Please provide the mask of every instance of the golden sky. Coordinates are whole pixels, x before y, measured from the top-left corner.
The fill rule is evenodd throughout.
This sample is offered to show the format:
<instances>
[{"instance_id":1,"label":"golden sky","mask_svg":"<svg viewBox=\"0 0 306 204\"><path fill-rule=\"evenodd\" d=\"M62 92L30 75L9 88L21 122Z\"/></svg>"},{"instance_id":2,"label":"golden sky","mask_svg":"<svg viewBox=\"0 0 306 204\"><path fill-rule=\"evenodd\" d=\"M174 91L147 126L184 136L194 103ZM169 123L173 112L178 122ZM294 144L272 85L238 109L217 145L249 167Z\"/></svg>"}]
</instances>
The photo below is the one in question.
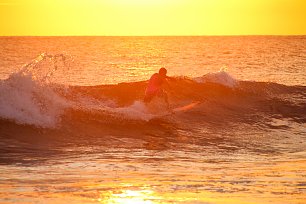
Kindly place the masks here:
<instances>
[{"instance_id":1,"label":"golden sky","mask_svg":"<svg viewBox=\"0 0 306 204\"><path fill-rule=\"evenodd\" d=\"M176 35L291 35L306 34L306 0L0 0L0 35L35 35L106 35L117 36Z\"/></svg>"}]
</instances>

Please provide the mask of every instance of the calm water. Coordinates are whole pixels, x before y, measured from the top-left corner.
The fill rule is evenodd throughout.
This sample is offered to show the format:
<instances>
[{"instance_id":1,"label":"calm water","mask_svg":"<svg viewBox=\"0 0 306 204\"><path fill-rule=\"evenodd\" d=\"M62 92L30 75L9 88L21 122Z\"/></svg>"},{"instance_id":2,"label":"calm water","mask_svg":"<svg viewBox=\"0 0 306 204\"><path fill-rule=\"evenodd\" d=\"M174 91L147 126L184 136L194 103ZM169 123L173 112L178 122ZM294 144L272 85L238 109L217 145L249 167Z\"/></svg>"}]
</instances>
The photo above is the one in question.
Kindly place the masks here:
<instances>
[{"instance_id":1,"label":"calm water","mask_svg":"<svg viewBox=\"0 0 306 204\"><path fill-rule=\"evenodd\" d=\"M0 37L0 203L60 203L147 204L170 203L194 204L255 203L305 203L306 191L306 90L305 82L306 36L284 37L260 36L238 37ZM164 104L157 99L146 107L142 102L147 79L162 66L166 66L173 79L169 80L169 87L165 88L169 95L170 105L174 108L195 101L202 101L199 105L189 111L168 115L164 114Z\"/></svg>"},{"instance_id":2,"label":"calm water","mask_svg":"<svg viewBox=\"0 0 306 204\"><path fill-rule=\"evenodd\" d=\"M6 78L12 71L17 70L24 64L26 64L41 53L58 54L64 53L74 57L74 63L68 68L58 70L56 79L63 83L89 85L96 85L121 82L146 80L163 65L168 68L170 76L188 76L195 77L212 72L216 72L225 66L230 74L240 80L269 81L292 85L305 85L306 41L306 36L286 37L258 36L251 37L0 37L1 46L0 53L0 78Z\"/></svg>"}]
</instances>

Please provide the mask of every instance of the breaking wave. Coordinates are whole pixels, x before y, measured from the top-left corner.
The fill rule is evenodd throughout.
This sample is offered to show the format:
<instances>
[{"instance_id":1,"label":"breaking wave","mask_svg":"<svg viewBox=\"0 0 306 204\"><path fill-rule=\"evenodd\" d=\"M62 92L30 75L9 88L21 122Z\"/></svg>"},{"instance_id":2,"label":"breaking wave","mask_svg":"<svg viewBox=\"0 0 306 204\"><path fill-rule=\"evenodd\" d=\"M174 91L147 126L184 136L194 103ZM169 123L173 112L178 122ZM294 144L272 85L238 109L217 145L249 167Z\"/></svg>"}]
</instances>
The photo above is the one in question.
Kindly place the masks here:
<instances>
[{"instance_id":1,"label":"breaking wave","mask_svg":"<svg viewBox=\"0 0 306 204\"><path fill-rule=\"evenodd\" d=\"M128 126L135 124L148 126L157 121L166 121L171 124L181 122L188 117L190 129L197 125L222 123L226 122L259 124L263 120L288 119L297 123L305 123L306 93L306 86L287 86L275 83L242 81L237 80L224 70L214 73L210 73L193 79L186 77L172 77L169 81L170 87L166 88L172 108L179 107L195 101L202 102L191 111L168 115L164 114L166 110L162 101L157 99L147 106L142 102L147 81L132 82L113 85L83 86L69 86L52 83L51 77L58 67L71 59L64 55L52 55L42 54L17 72L12 74L6 79L0 81L0 120L2 124L28 125L38 128L60 129L66 127L77 129L87 123L88 128L107 128L109 132L115 125L117 130L123 125ZM46 64L51 63L49 67L46 72Z\"/></svg>"}]
</instances>

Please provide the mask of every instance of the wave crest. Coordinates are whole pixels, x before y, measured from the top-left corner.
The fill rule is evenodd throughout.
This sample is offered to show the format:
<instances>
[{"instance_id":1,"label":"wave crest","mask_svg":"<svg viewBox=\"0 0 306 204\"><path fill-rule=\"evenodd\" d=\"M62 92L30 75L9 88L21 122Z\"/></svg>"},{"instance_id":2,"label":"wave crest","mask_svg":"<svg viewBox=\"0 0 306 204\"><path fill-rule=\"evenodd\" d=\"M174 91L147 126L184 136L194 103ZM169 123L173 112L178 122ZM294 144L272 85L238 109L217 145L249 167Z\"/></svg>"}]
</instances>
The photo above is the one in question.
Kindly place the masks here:
<instances>
[{"instance_id":1,"label":"wave crest","mask_svg":"<svg viewBox=\"0 0 306 204\"><path fill-rule=\"evenodd\" d=\"M40 55L34 60L15 73L11 74L8 79L0 81L0 117L4 119L12 120L19 124L28 124L43 127L54 127L57 125L64 108L68 106L68 102L56 92L52 84L47 82L47 75L41 76L35 74L34 69L45 60L44 55Z\"/></svg>"},{"instance_id":2,"label":"wave crest","mask_svg":"<svg viewBox=\"0 0 306 204\"><path fill-rule=\"evenodd\" d=\"M12 121L18 124L24 124L47 128L58 127L63 118L71 124L81 119L75 115L85 116L81 118L91 121L107 121L111 118L117 125L123 121L137 120L139 122L146 122L159 117L165 111L162 104L158 102L150 107L145 105L142 101L147 83L146 81L123 83L112 85L86 86L67 86L51 83L52 72L56 71L59 63L69 58L64 55L52 55L42 54L25 66L19 71L10 75L8 79L0 81L0 118ZM169 96L169 100L172 108L182 106L194 101L199 101L203 103L197 107L196 111L191 111L185 114L193 117L189 120L202 121L204 116L205 121L216 120L215 116L220 115L217 120L240 121L258 122L247 117L253 114L262 118L278 116L279 117L287 117L298 122L305 122L305 96L305 86L287 86L273 83L238 81L223 69L216 73L211 73L192 79L185 77L174 77L168 81L170 86L166 89ZM180 120L178 113L176 121ZM75 116L70 117L70 112Z\"/></svg>"},{"instance_id":3,"label":"wave crest","mask_svg":"<svg viewBox=\"0 0 306 204\"><path fill-rule=\"evenodd\" d=\"M210 73L206 74L201 77L196 77L194 80L199 83L204 83L208 82L220 84L228 87L233 88L237 87L238 83L238 80L237 80L228 73L227 73L225 69L222 69L218 72L214 73Z\"/></svg>"}]
</instances>

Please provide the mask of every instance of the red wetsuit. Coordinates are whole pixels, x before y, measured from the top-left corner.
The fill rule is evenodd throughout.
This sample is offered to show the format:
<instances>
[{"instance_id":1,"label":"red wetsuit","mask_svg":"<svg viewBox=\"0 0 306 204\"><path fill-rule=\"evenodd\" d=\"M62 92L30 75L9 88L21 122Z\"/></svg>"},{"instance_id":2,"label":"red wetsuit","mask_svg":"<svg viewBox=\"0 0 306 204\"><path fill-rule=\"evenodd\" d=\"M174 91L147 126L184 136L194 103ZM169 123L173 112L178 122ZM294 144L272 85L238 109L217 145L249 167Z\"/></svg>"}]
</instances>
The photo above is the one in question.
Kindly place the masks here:
<instances>
[{"instance_id":1,"label":"red wetsuit","mask_svg":"<svg viewBox=\"0 0 306 204\"><path fill-rule=\"evenodd\" d=\"M144 101L146 102L150 102L155 96L160 96L164 93L162 87L163 81L164 83L165 78L161 77L158 73L156 73L152 75L149 81L147 88L146 88Z\"/></svg>"}]
</instances>

